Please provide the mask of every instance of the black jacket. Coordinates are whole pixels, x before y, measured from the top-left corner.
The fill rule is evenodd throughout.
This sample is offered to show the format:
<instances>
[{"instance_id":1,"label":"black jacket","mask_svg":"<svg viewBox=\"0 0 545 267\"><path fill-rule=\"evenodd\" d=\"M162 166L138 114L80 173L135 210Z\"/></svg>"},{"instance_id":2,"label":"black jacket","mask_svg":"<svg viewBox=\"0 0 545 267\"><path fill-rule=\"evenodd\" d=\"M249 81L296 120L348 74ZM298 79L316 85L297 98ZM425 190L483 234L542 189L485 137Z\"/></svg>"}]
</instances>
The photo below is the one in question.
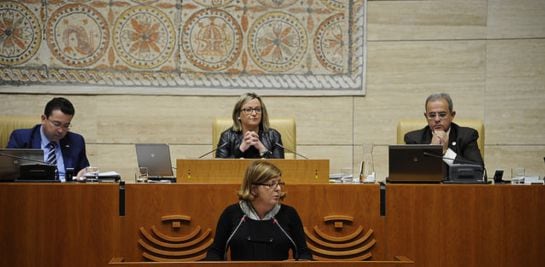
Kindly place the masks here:
<instances>
[{"instance_id":1,"label":"black jacket","mask_svg":"<svg viewBox=\"0 0 545 267\"><path fill-rule=\"evenodd\" d=\"M209 249L205 260L225 260L226 256L227 250L230 249L231 260L237 261L246 260L260 261L263 260L288 260L289 250L292 249L294 259L303 259L312 260L312 255L306 244L305 236L301 220L297 212L293 207L282 204L277 214L270 219L264 220L253 220L246 216L238 203L229 206L225 209L219 218L213 243Z\"/></svg>"},{"instance_id":2,"label":"black jacket","mask_svg":"<svg viewBox=\"0 0 545 267\"><path fill-rule=\"evenodd\" d=\"M242 131L234 131L232 127L222 132L216 151L216 158L284 158L284 149L276 144L279 144L283 146L280 133L274 129L270 128L266 131L260 130L259 134L259 138L262 143L269 151L262 156L261 156L259 151L253 146L244 152L241 152L239 148L243 139L243 135Z\"/></svg>"}]
</instances>

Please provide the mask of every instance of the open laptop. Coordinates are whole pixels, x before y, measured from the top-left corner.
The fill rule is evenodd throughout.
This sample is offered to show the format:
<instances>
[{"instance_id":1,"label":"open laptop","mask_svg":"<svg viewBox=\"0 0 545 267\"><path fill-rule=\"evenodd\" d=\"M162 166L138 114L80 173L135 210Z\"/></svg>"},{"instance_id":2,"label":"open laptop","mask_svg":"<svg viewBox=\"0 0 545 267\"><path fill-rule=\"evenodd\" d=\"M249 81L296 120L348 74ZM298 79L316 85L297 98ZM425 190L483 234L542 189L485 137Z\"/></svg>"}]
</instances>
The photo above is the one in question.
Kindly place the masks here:
<instances>
[{"instance_id":1,"label":"open laptop","mask_svg":"<svg viewBox=\"0 0 545 267\"><path fill-rule=\"evenodd\" d=\"M149 179L154 180L171 180L175 179L172 169L170 153L169 146L166 144L135 144L137 157L138 167L147 167L148 169Z\"/></svg>"},{"instance_id":2,"label":"open laptop","mask_svg":"<svg viewBox=\"0 0 545 267\"><path fill-rule=\"evenodd\" d=\"M12 149L8 148L6 149L0 149L0 181L4 181L9 182L14 181L20 178L20 166L27 165L44 164L44 153L42 149Z\"/></svg>"},{"instance_id":3,"label":"open laptop","mask_svg":"<svg viewBox=\"0 0 545 267\"><path fill-rule=\"evenodd\" d=\"M444 177L443 170L442 149L442 145L418 144L403 144L399 145L389 145L389 175L386 179L387 182L396 183L439 183L443 181Z\"/></svg>"}]
</instances>

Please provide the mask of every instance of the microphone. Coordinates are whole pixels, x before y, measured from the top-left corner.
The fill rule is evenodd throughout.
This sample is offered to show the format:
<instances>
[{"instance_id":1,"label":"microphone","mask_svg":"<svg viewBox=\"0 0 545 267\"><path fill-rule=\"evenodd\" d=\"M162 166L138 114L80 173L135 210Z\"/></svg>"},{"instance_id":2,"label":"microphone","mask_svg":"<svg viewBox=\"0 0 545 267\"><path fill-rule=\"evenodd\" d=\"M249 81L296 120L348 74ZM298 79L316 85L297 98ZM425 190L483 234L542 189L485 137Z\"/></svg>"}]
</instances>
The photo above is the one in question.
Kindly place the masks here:
<instances>
[{"instance_id":1,"label":"microphone","mask_svg":"<svg viewBox=\"0 0 545 267\"><path fill-rule=\"evenodd\" d=\"M305 159L309 159L309 158L299 153L298 153L295 151L288 149L277 142L273 145L275 145L283 149L284 150L294 154L301 157Z\"/></svg>"},{"instance_id":2,"label":"microphone","mask_svg":"<svg viewBox=\"0 0 545 267\"><path fill-rule=\"evenodd\" d=\"M294 258L295 260L299 260L298 248L295 242L294 241L283 228L274 216L273 218L273 224L277 225L279 228L286 236L293 245L294 247Z\"/></svg>"},{"instance_id":3,"label":"microphone","mask_svg":"<svg viewBox=\"0 0 545 267\"><path fill-rule=\"evenodd\" d=\"M228 143L229 145L229 142L226 142L224 143L218 147L217 147L214 149L198 157L198 159L200 159L216 151L221 148L225 147Z\"/></svg>"},{"instance_id":4,"label":"microphone","mask_svg":"<svg viewBox=\"0 0 545 267\"><path fill-rule=\"evenodd\" d=\"M235 234L238 230L239 228L245 220L247 216L245 215L243 215L240 220L238 224L235 228L231 234L228 238L225 245L224 252L224 260L226 260L227 256L227 252L229 244L229 243Z\"/></svg>"}]
</instances>

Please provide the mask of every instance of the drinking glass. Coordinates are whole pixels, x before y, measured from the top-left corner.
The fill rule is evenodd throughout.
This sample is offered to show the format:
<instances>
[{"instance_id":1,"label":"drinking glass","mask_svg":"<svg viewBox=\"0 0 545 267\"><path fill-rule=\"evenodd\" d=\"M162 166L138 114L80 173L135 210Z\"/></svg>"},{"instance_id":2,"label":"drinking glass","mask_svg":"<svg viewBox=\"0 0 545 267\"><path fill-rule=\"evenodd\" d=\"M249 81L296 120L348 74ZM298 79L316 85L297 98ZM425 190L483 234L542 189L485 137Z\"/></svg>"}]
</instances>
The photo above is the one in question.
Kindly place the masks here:
<instances>
[{"instance_id":1,"label":"drinking glass","mask_svg":"<svg viewBox=\"0 0 545 267\"><path fill-rule=\"evenodd\" d=\"M85 174L84 176L87 180L92 181L98 182L99 169L98 167L90 166L85 168Z\"/></svg>"},{"instance_id":2,"label":"drinking glass","mask_svg":"<svg viewBox=\"0 0 545 267\"><path fill-rule=\"evenodd\" d=\"M148 181L148 176L149 176L148 172L148 168L146 167L138 167L136 170L135 175L135 179L137 183L144 183Z\"/></svg>"},{"instance_id":3,"label":"drinking glass","mask_svg":"<svg viewBox=\"0 0 545 267\"><path fill-rule=\"evenodd\" d=\"M514 184L524 184L525 176L525 169L520 167L516 167L511 169L511 183Z\"/></svg>"}]
</instances>

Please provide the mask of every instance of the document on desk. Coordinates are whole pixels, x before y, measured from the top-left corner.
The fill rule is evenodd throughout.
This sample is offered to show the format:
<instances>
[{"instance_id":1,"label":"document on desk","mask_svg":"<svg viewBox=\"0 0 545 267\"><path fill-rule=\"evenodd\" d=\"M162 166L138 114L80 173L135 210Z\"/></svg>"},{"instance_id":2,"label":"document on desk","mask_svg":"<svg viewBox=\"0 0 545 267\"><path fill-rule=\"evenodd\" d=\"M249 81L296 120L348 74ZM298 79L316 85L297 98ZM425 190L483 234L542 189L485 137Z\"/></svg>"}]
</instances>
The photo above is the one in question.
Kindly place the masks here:
<instances>
[{"instance_id":1,"label":"document on desk","mask_svg":"<svg viewBox=\"0 0 545 267\"><path fill-rule=\"evenodd\" d=\"M99 172L98 177L99 180L108 180L117 181L121 179L121 178L120 174L115 171L110 171L106 172ZM87 178L95 178L94 174L90 173L87 173L83 175Z\"/></svg>"}]
</instances>

